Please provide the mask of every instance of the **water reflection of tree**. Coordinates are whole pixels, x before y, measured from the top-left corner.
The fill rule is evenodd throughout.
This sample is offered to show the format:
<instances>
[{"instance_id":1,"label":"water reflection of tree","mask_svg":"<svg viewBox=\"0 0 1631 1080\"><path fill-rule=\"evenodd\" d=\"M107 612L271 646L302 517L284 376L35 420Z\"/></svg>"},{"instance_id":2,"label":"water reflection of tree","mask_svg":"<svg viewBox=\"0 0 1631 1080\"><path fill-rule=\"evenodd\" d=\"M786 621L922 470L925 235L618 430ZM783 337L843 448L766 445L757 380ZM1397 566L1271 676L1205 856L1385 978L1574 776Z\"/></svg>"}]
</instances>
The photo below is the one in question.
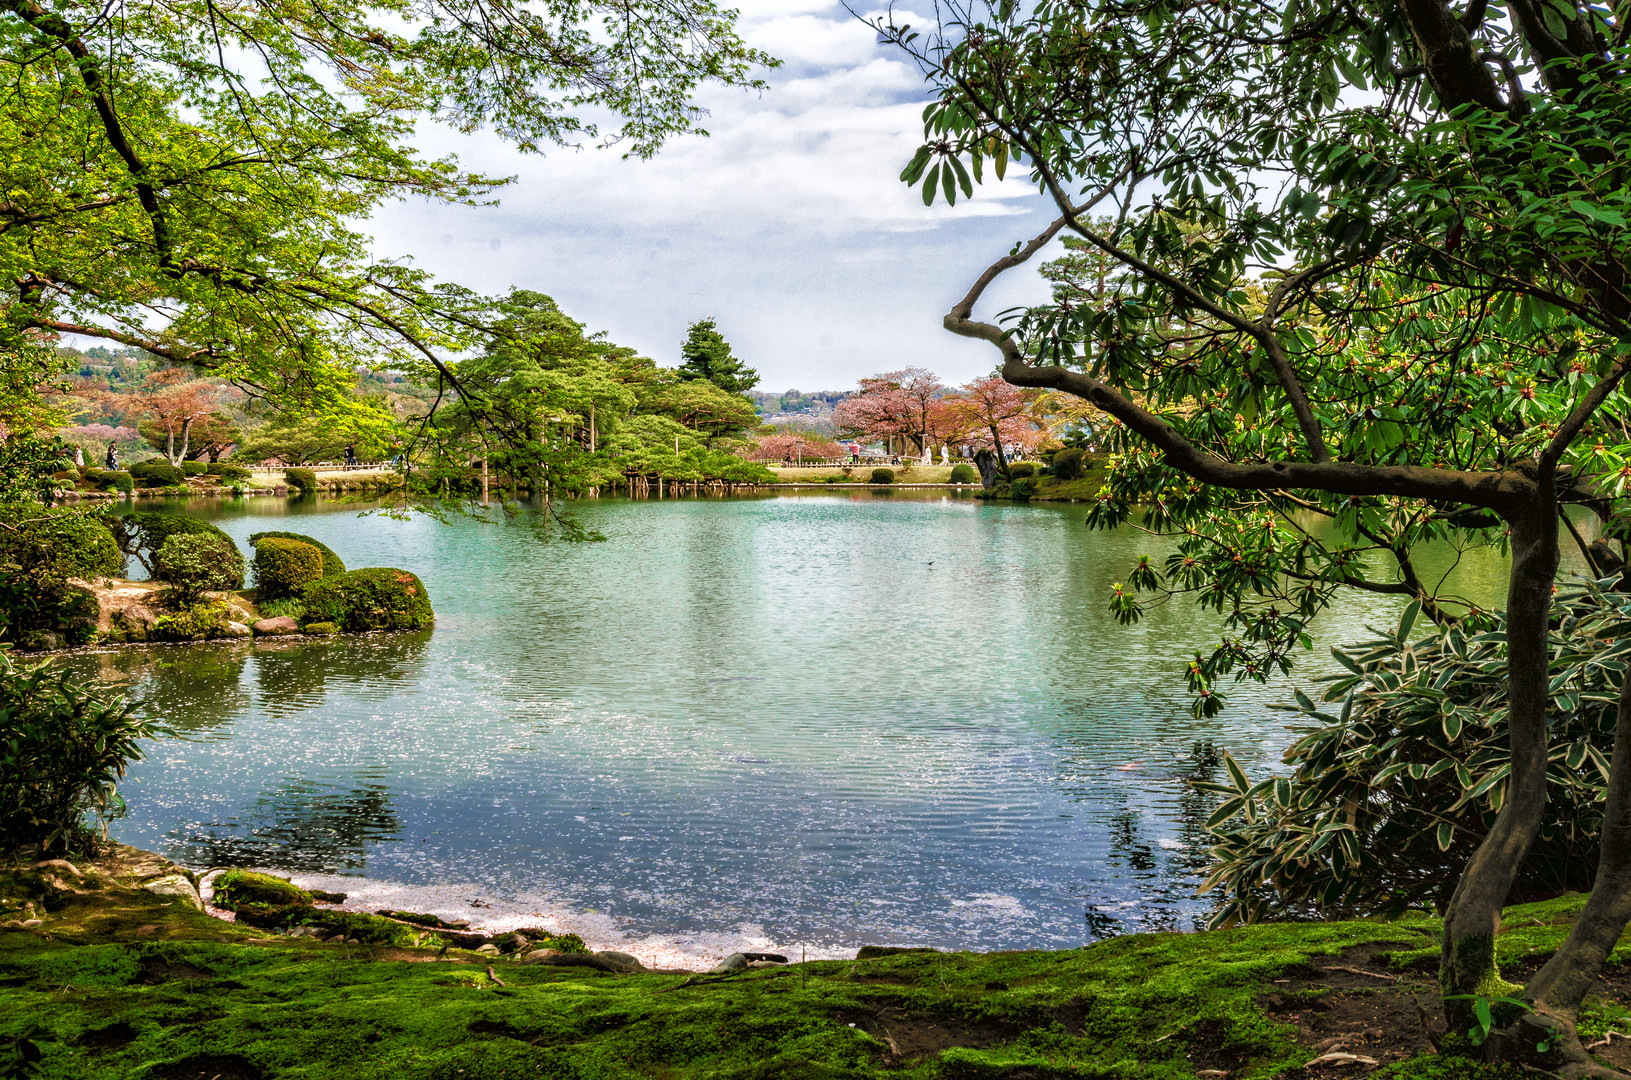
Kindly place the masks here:
<instances>
[{"instance_id":1,"label":"water reflection of tree","mask_svg":"<svg viewBox=\"0 0 1631 1080\"><path fill-rule=\"evenodd\" d=\"M431 630L421 632L351 636L329 639L303 638L276 642L264 641L255 653L255 676L260 708L270 715L284 715L319 704L325 691L342 686L348 694L363 700L382 700L395 694L401 686L418 678Z\"/></svg>"},{"instance_id":2,"label":"water reflection of tree","mask_svg":"<svg viewBox=\"0 0 1631 1080\"><path fill-rule=\"evenodd\" d=\"M242 672L252 649L246 645L208 643L204 644L126 648L87 655L75 673L138 699L145 714L155 716L182 733L204 733L239 716L249 706L249 697L243 685Z\"/></svg>"},{"instance_id":3,"label":"water reflection of tree","mask_svg":"<svg viewBox=\"0 0 1631 1080\"><path fill-rule=\"evenodd\" d=\"M253 866L280 869L290 872L331 873L363 870L368 844L393 841L399 838L400 826L390 790L382 784L364 782L348 790L305 780L292 780L261 797L229 821L194 825L189 830L172 833L168 854L184 864L199 866Z\"/></svg>"},{"instance_id":4,"label":"water reflection of tree","mask_svg":"<svg viewBox=\"0 0 1631 1080\"><path fill-rule=\"evenodd\" d=\"M1214 779L1222 763L1221 752L1212 742L1194 741L1188 754L1179 759L1164 778L1176 785L1175 824L1177 845L1169 848L1149 836L1145 814L1136 807L1124 807L1111 813L1108 831L1110 850L1106 868L1113 877L1130 884L1137 900L1105 903L1098 898L1086 905L1084 916L1089 932L1098 939L1128 932L1175 930L1204 920L1211 904L1192 896L1204 876L1210 839L1203 825L1214 808L1211 801L1192 787L1194 782Z\"/></svg>"}]
</instances>

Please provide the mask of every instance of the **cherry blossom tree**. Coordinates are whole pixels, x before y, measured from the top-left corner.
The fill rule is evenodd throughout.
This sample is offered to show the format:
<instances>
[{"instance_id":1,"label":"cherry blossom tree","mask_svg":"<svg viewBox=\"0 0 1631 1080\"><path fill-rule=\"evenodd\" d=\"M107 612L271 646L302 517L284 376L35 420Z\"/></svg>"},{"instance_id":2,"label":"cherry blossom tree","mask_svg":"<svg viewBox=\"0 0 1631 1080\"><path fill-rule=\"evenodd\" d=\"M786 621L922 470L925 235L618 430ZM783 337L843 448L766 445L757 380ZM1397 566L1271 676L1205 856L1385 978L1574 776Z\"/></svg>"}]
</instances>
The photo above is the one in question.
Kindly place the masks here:
<instances>
[{"instance_id":1,"label":"cherry blossom tree","mask_svg":"<svg viewBox=\"0 0 1631 1080\"><path fill-rule=\"evenodd\" d=\"M1020 445L1032 450L1048 433L1036 414L1037 392L1023 389L992 375L967 383L957 394L945 400L947 407L959 419L968 432L970 445L989 446L995 451L1001 470L1007 475L1008 465L1003 446Z\"/></svg>"},{"instance_id":2,"label":"cherry blossom tree","mask_svg":"<svg viewBox=\"0 0 1631 1080\"><path fill-rule=\"evenodd\" d=\"M193 427L219 409L225 398L239 392L230 387L196 378L179 368L168 368L148 375L133 411L151 417L154 435L162 433L166 458L177 467L187 457L190 438Z\"/></svg>"},{"instance_id":3,"label":"cherry blossom tree","mask_svg":"<svg viewBox=\"0 0 1631 1080\"><path fill-rule=\"evenodd\" d=\"M909 367L860 380L860 391L844 399L835 409L835 420L841 429L870 438L900 439L904 448L915 444L921 453L935 440L948 441L945 436L956 429L955 419L948 413L943 399L948 389L932 372L920 367Z\"/></svg>"}]
</instances>

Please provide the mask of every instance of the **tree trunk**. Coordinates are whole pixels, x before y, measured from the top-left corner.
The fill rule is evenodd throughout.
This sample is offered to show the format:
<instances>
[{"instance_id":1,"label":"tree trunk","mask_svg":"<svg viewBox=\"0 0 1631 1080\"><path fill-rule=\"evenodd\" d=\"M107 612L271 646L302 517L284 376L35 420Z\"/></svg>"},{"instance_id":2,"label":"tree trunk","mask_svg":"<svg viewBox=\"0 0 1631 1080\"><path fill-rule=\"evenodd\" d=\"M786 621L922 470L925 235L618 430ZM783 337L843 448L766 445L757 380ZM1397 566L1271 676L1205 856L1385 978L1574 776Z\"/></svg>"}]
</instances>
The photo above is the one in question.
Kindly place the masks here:
<instances>
[{"instance_id":1,"label":"tree trunk","mask_svg":"<svg viewBox=\"0 0 1631 1080\"><path fill-rule=\"evenodd\" d=\"M1549 624L1553 584L1559 558L1555 509L1555 487L1550 477L1541 477L1535 497L1509 519L1512 554L1507 607L1509 721L1511 770L1497 819L1460 878L1445 915L1440 970L1441 987L1446 995L1505 996L1519 989L1501 980L1495 966L1494 939L1513 880L1538 830L1546 798ZM1452 1029L1469 1027L1473 1013L1471 1001L1446 1002Z\"/></svg>"},{"instance_id":2,"label":"tree trunk","mask_svg":"<svg viewBox=\"0 0 1631 1080\"><path fill-rule=\"evenodd\" d=\"M190 429L193 419L189 417L183 420L182 433L182 443L180 453L180 457L176 459L172 459L172 465L179 467L182 461L186 459L190 437Z\"/></svg>"},{"instance_id":3,"label":"tree trunk","mask_svg":"<svg viewBox=\"0 0 1631 1080\"><path fill-rule=\"evenodd\" d=\"M996 459L1005 478L1012 482L1012 476L1010 468L1002 449L999 430L993 424L989 429L993 437Z\"/></svg>"},{"instance_id":4,"label":"tree trunk","mask_svg":"<svg viewBox=\"0 0 1631 1080\"><path fill-rule=\"evenodd\" d=\"M997 482L999 471L998 466L999 458L986 448L981 448L974 456L974 464L980 473L983 487L987 489L993 488Z\"/></svg>"},{"instance_id":5,"label":"tree trunk","mask_svg":"<svg viewBox=\"0 0 1631 1080\"><path fill-rule=\"evenodd\" d=\"M1536 1009L1564 1023L1572 1036L1579 1005L1595 982L1604 960L1617 943L1631 916L1631 674L1622 679L1609 780L1605 798L1598 870L1588 901L1575 922L1565 943L1529 982L1522 996L1533 1002ZM1587 1064L1589 1060L1575 1039L1574 1045L1565 1047L1565 1056L1576 1064Z\"/></svg>"}]
</instances>

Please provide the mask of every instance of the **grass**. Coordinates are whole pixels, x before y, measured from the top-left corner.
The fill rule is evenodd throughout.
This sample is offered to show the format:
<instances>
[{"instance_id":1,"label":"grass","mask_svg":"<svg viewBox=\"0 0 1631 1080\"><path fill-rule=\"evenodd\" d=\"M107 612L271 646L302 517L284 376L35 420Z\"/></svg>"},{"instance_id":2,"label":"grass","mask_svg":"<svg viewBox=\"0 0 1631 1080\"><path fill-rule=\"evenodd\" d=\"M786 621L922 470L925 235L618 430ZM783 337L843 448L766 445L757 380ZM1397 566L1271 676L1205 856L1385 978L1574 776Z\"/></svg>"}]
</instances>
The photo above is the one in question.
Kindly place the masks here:
<instances>
[{"instance_id":1,"label":"grass","mask_svg":"<svg viewBox=\"0 0 1631 1080\"><path fill-rule=\"evenodd\" d=\"M840 1077L984 1078L1050 1077L1191 1080L1207 1061L1226 1060L1231 1080L1269 1080L1315 1056L1261 1001L1279 977L1354 947L1382 945L1399 966L1436 956L1436 921L1271 924L1202 934L1140 934L1060 952L954 953L911 952L865 960L814 962L686 986L677 973L615 975L590 969L531 966L462 952L324 945L215 921L179 903L107 880L49 884L49 872L0 875L9 913L31 896L49 913L42 927L0 930L0 1073L10 1038L37 1024L45 1076L67 1080L146 1078L437 1080ZM1501 963L1516 965L1561 941L1579 899L1509 909L1501 939ZM1497 1073L1424 1058L1420 1068L1391 1072L1396 1077L1493 1078ZM1620 1019L1620 1011L1603 1011L1600 1027Z\"/></svg>"}]
</instances>

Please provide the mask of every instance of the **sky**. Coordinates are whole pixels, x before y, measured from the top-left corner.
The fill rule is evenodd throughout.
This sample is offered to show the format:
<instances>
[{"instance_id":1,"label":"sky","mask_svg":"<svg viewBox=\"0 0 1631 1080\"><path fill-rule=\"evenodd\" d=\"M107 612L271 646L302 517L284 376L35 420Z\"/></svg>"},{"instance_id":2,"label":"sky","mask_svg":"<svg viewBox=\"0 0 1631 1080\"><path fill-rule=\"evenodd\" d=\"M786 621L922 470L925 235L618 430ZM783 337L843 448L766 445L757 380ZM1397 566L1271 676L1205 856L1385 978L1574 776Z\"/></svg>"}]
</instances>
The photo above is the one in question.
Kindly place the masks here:
<instances>
[{"instance_id":1,"label":"sky","mask_svg":"<svg viewBox=\"0 0 1631 1080\"><path fill-rule=\"evenodd\" d=\"M897 177L919 144L926 89L919 73L838 4L812 0L747 0L738 28L749 43L782 59L763 93L712 87L699 94L710 136L675 139L650 161L624 160L617 150L565 149L523 156L492 136L425 132L420 146L431 153L456 152L467 169L517 177L492 207L451 207L418 202L391 205L366 224L381 254L405 255L436 275L491 294L518 287L549 293L574 318L665 365L674 366L689 323L712 317L738 357L760 372L759 390L845 390L863 376L911 365L927 366L953 385L989 373L998 357L991 344L956 338L941 327L942 316L985 267L1050 220L1040 197L1017 176L976 188L974 199L929 207ZM1047 296L1042 279L1025 266L990 290L977 315Z\"/></svg>"}]
</instances>

